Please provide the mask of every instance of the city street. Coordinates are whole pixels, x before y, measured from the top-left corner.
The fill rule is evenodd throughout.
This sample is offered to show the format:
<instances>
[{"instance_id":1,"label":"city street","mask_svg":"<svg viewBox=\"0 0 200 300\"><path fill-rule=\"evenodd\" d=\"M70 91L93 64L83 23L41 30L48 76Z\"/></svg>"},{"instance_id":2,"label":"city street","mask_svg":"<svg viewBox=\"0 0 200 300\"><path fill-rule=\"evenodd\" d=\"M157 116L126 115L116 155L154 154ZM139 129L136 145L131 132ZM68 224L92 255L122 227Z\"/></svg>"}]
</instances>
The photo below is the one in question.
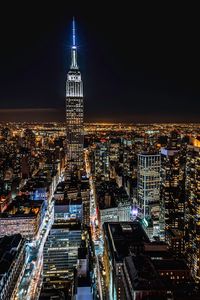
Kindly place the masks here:
<instances>
[{"instance_id":1,"label":"city street","mask_svg":"<svg viewBox=\"0 0 200 300\"><path fill-rule=\"evenodd\" d=\"M37 300L39 297L40 291L42 284L43 255L43 251L44 245L52 225L54 221L54 203L53 192L51 196L50 196L43 220L37 235L33 241L27 242L27 255L26 264L21 276L18 282L18 287L15 292L13 298L10 300ZM59 179L59 182L64 180L63 172Z\"/></svg>"},{"instance_id":2,"label":"city street","mask_svg":"<svg viewBox=\"0 0 200 300\"><path fill-rule=\"evenodd\" d=\"M103 288L103 282L102 271L100 267L99 260L101 260L101 258L103 254L103 244L102 231L100 225L99 227L99 222L97 212L96 196L95 189L95 185L92 174L91 175L91 170L89 158L89 152L87 149L85 152L85 162L87 175L89 179L90 189L90 223L91 227L92 239L94 242L95 255L96 259L95 277L97 284L99 296L100 300L104 299L103 296L104 293Z\"/></svg>"},{"instance_id":3,"label":"city street","mask_svg":"<svg viewBox=\"0 0 200 300\"><path fill-rule=\"evenodd\" d=\"M43 264L43 247L50 230L53 223L54 215L54 202L52 198L51 201L45 213L45 215L39 231L35 239L29 243L27 243L27 263L25 268L24 273L19 284L18 289L13 299L18 300L16 299L23 300L34 300L38 299L42 280L41 281L41 276Z\"/></svg>"}]
</instances>

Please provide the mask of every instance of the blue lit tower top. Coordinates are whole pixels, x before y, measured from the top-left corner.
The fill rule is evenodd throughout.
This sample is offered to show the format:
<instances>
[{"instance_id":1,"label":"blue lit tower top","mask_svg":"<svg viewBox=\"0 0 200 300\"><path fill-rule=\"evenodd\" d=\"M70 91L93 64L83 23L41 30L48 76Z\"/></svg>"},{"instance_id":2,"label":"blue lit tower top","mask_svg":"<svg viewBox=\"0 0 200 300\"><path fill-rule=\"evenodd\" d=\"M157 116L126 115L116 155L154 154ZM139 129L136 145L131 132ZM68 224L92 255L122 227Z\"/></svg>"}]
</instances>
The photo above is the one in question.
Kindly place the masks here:
<instances>
[{"instance_id":1,"label":"blue lit tower top","mask_svg":"<svg viewBox=\"0 0 200 300\"><path fill-rule=\"evenodd\" d=\"M73 46L76 47L76 37L75 24L75 19L73 16L73 29L72 27L73 35Z\"/></svg>"},{"instance_id":2,"label":"blue lit tower top","mask_svg":"<svg viewBox=\"0 0 200 300\"><path fill-rule=\"evenodd\" d=\"M72 28L72 37L71 56L71 62L70 69L67 75L66 90L66 96L71 98L72 97L83 97L83 86L81 78L81 74L77 63L77 54L76 35L75 20L73 17Z\"/></svg>"},{"instance_id":3,"label":"blue lit tower top","mask_svg":"<svg viewBox=\"0 0 200 300\"><path fill-rule=\"evenodd\" d=\"M71 55L71 69L76 69L76 70L78 69L77 60L77 53L76 38L75 20L73 16L72 35L72 40Z\"/></svg>"}]
</instances>

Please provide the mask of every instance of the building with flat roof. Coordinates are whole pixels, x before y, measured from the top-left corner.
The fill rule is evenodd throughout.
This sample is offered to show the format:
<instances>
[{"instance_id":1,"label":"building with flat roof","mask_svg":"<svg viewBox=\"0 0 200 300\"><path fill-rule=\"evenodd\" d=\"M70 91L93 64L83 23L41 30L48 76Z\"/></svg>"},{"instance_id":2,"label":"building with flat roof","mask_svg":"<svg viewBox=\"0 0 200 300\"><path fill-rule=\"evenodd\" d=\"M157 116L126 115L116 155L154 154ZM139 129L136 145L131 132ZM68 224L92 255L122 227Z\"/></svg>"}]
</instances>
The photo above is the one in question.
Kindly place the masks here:
<instances>
[{"instance_id":1,"label":"building with flat roof","mask_svg":"<svg viewBox=\"0 0 200 300\"><path fill-rule=\"evenodd\" d=\"M99 183L96 187L97 201L99 207L100 215L100 219L101 225L105 222L117 222L130 221L131 217L131 200L124 188L122 187L119 188L115 180L105 181Z\"/></svg>"},{"instance_id":2,"label":"building with flat roof","mask_svg":"<svg viewBox=\"0 0 200 300\"><path fill-rule=\"evenodd\" d=\"M122 271L123 275L122 275L125 292L125 297L120 297L122 291L118 290L118 299L168 299L167 294L167 289L161 280L153 265L151 261L147 256L143 255L138 255L136 256L129 256L124 259L123 269Z\"/></svg>"},{"instance_id":3,"label":"building with flat roof","mask_svg":"<svg viewBox=\"0 0 200 300\"><path fill-rule=\"evenodd\" d=\"M46 290L55 286L60 289L67 289L73 281L74 277L74 271L77 263L78 253L78 249L81 243L81 229L80 224L74 224L70 223L66 224L57 224L55 222L51 229L44 246L43 253L43 284Z\"/></svg>"},{"instance_id":4,"label":"building with flat roof","mask_svg":"<svg viewBox=\"0 0 200 300\"><path fill-rule=\"evenodd\" d=\"M90 222L90 192L89 183L88 179L82 179L80 180L76 177L72 177L71 180L67 180L59 184L54 194L55 202L55 219L65 219L67 220L72 219L76 219L84 224L84 225L89 226Z\"/></svg>"},{"instance_id":5,"label":"building with flat roof","mask_svg":"<svg viewBox=\"0 0 200 300\"><path fill-rule=\"evenodd\" d=\"M164 259L152 259L153 264L155 268L161 277L166 281L173 283L175 285L179 285L177 284L187 282L191 281L191 274L188 266L187 265L185 260L181 259L173 259L175 258L166 259L162 258Z\"/></svg>"},{"instance_id":6,"label":"building with flat roof","mask_svg":"<svg viewBox=\"0 0 200 300\"><path fill-rule=\"evenodd\" d=\"M126 204L123 204L116 206L118 207L113 207L102 209L100 211L101 224L105 223L106 222L111 222L116 221L121 222L126 221L130 221L131 215L131 207L130 202Z\"/></svg>"},{"instance_id":7,"label":"building with flat roof","mask_svg":"<svg viewBox=\"0 0 200 300\"><path fill-rule=\"evenodd\" d=\"M133 222L112 222L103 224L104 238L105 245L104 258L106 273L106 284L109 294L110 299L125 299L125 293L124 286L122 278L122 269L124 258L132 254L141 254L144 250L144 245L150 242L147 235L138 221ZM116 298L119 293L120 290L120 297Z\"/></svg>"},{"instance_id":8,"label":"building with flat roof","mask_svg":"<svg viewBox=\"0 0 200 300\"><path fill-rule=\"evenodd\" d=\"M75 299L78 300L92 300L93 298L91 284L90 272L89 265L89 259L88 250L86 247L82 247L78 249L78 253L77 268L75 282Z\"/></svg>"},{"instance_id":9,"label":"building with flat roof","mask_svg":"<svg viewBox=\"0 0 200 300\"><path fill-rule=\"evenodd\" d=\"M20 274L22 271L25 261L26 252L25 249L25 241L20 234L14 234L16 235L6 236L0 239L0 300L6 300L11 299L12 294L14 294Z\"/></svg>"},{"instance_id":10,"label":"building with flat roof","mask_svg":"<svg viewBox=\"0 0 200 300\"><path fill-rule=\"evenodd\" d=\"M104 249L104 261L106 273L106 290L109 295L109 299L182 299L181 297L175 298L174 295L179 296L184 292L185 296L195 295L194 283L192 279L190 271L184 259L177 259L169 250L169 245L163 241L155 242L151 242L146 234L139 221L132 222L116 222L104 223L103 227L105 248Z\"/></svg>"},{"instance_id":11,"label":"building with flat roof","mask_svg":"<svg viewBox=\"0 0 200 300\"><path fill-rule=\"evenodd\" d=\"M8 206L6 210L2 213L0 213L0 237L7 235L11 235L19 233L26 238L34 238L37 234L44 216L45 206L43 200L36 200L38 201L31 200L26 196L17 196Z\"/></svg>"},{"instance_id":12,"label":"building with flat roof","mask_svg":"<svg viewBox=\"0 0 200 300\"><path fill-rule=\"evenodd\" d=\"M82 200L79 196L78 198L72 199L65 198L62 200L57 200L55 201L54 212L54 218L56 222L63 221L76 221L81 223L82 222L83 208Z\"/></svg>"}]
</instances>

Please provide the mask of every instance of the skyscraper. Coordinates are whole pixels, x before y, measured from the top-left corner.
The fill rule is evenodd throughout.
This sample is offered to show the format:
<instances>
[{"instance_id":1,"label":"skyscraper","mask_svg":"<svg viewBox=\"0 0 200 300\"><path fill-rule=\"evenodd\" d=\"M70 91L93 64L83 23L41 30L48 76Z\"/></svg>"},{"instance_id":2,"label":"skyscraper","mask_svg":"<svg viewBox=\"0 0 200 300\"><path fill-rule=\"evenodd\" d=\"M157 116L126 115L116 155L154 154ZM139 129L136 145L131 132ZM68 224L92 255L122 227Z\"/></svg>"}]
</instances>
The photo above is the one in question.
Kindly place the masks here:
<instances>
[{"instance_id":1,"label":"skyscraper","mask_svg":"<svg viewBox=\"0 0 200 300\"><path fill-rule=\"evenodd\" d=\"M173 147L173 149L170 145L165 148L161 148L161 190L160 194L161 200L161 212L160 216L164 219L162 221L163 231L164 233L164 229L171 229L183 231L184 225L184 213L185 191L185 152L183 146L181 150L177 148Z\"/></svg>"},{"instance_id":2,"label":"skyscraper","mask_svg":"<svg viewBox=\"0 0 200 300\"><path fill-rule=\"evenodd\" d=\"M159 215L160 211L159 207L160 195L160 171L161 161L160 154L154 153L149 153L145 152L138 155L138 200L142 215L145 221L150 220L153 224L153 234L157 236L159 229Z\"/></svg>"},{"instance_id":3,"label":"skyscraper","mask_svg":"<svg viewBox=\"0 0 200 300\"><path fill-rule=\"evenodd\" d=\"M71 49L71 64L70 69L67 75L66 90L66 115L67 137L67 163L68 171L78 170L82 167L83 159L83 143L84 139L83 130L83 85L82 81L81 76L77 62L77 50L75 30L75 21L73 18L73 41Z\"/></svg>"},{"instance_id":4,"label":"skyscraper","mask_svg":"<svg viewBox=\"0 0 200 300\"><path fill-rule=\"evenodd\" d=\"M194 146L189 144L186 157L186 186L185 219L185 251L189 266L191 270L192 274L197 282L200 282L200 221L200 149L199 145L195 145L199 140L193 142Z\"/></svg>"}]
</instances>

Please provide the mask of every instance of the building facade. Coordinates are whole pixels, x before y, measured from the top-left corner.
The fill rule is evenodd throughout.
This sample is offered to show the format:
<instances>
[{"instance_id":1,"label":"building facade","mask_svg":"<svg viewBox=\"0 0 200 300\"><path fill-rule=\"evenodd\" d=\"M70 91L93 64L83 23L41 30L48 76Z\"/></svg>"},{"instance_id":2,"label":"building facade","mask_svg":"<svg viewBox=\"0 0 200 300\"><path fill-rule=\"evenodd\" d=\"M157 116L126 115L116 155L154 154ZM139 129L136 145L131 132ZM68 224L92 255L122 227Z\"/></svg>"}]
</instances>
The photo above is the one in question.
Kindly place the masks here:
<instances>
[{"instance_id":1,"label":"building facade","mask_svg":"<svg viewBox=\"0 0 200 300\"><path fill-rule=\"evenodd\" d=\"M5 235L13 235L19 233L25 238L29 239L30 238L35 238L39 230L44 216L45 208L44 201L40 200L35 201L29 200L25 202L21 201L20 203L20 197L11 203L8 207L6 211L0 214L0 237L3 237Z\"/></svg>"},{"instance_id":2,"label":"building facade","mask_svg":"<svg viewBox=\"0 0 200 300\"><path fill-rule=\"evenodd\" d=\"M138 200L141 211L141 214L145 221L146 220L151 219L153 223L153 232L156 236L159 231L159 224L160 202L160 177L161 159L160 154L142 153L138 155Z\"/></svg>"},{"instance_id":3,"label":"building facade","mask_svg":"<svg viewBox=\"0 0 200 300\"><path fill-rule=\"evenodd\" d=\"M118 221L116 222L130 221L131 217L131 208L130 203L120 204L116 207L112 207L108 208L100 209L100 213L101 225L102 225L106 222L111 222Z\"/></svg>"},{"instance_id":4,"label":"building facade","mask_svg":"<svg viewBox=\"0 0 200 300\"><path fill-rule=\"evenodd\" d=\"M94 173L97 179L98 178L109 178L109 151L108 142L106 141L97 144L95 149L94 150Z\"/></svg>"},{"instance_id":5,"label":"building facade","mask_svg":"<svg viewBox=\"0 0 200 300\"><path fill-rule=\"evenodd\" d=\"M59 288L65 288L68 284L74 280L74 271L77 263L78 255L78 249L81 243L81 230L79 225L69 226L69 224L64 224L60 225L55 223L52 227L45 243L43 253L43 280L44 286L49 287L55 286Z\"/></svg>"},{"instance_id":6,"label":"building facade","mask_svg":"<svg viewBox=\"0 0 200 300\"><path fill-rule=\"evenodd\" d=\"M83 85L82 81L81 76L77 62L77 49L75 35L75 22L73 19L73 44L71 48L71 66L69 71L67 75L66 90L66 116L67 138L67 161L68 171L70 172L75 170L79 170L82 166L83 162L83 144L84 140L83 127Z\"/></svg>"},{"instance_id":7,"label":"building facade","mask_svg":"<svg viewBox=\"0 0 200 300\"><path fill-rule=\"evenodd\" d=\"M160 194L161 200L161 204L160 225L163 227L161 228L162 234L165 230L172 229L183 231L184 225L184 213L185 191L185 162L182 155L181 150L175 149L161 148L161 189Z\"/></svg>"},{"instance_id":8,"label":"building facade","mask_svg":"<svg viewBox=\"0 0 200 300\"><path fill-rule=\"evenodd\" d=\"M16 234L11 236L5 236L2 238L0 238L0 300L6 300L11 299L15 293L15 291L19 277L25 264L26 253L25 246L25 241L20 234Z\"/></svg>"},{"instance_id":9,"label":"building facade","mask_svg":"<svg viewBox=\"0 0 200 300\"><path fill-rule=\"evenodd\" d=\"M137 254L138 252L142 251L144 244L149 242L148 236L146 234L139 222L106 222L103 224L104 246L104 261L105 269L106 273L105 280L106 289L110 299L127 299L123 279L123 274L122 270L123 266L123 259L131 253Z\"/></svg>"},{"instance_id":10,"label":"building facade","mask_svg":"<svg viewBox=\"0 0 200 300\"><path fill-rule=\"evenodd\" d=\"M186 162L186 186L185 219L185 233L184 231L185 239L185 251L189 266L191 270L192 274L197 282L200 282L200 147L190 146L189 144L188 148Z\"/></svg>"},{"instance_id":11,"label":"building facade","mask_svg":"<svg viewBox=\"0 0 200 300\"><path fill-rule=\"evenodd\" d=\"M105 277L105 287L110 299L125 299L129 300L146 299L186 299L187 297L192 299L195 294L194 283L191 277L191 273L186 263L185 259L178 258L172 255L168 245L164 242L160 241L150 241L139 221L131 222L108 222L103 224L104 242L104 262L106 274Z\"/></svg>"}]
</instances>

